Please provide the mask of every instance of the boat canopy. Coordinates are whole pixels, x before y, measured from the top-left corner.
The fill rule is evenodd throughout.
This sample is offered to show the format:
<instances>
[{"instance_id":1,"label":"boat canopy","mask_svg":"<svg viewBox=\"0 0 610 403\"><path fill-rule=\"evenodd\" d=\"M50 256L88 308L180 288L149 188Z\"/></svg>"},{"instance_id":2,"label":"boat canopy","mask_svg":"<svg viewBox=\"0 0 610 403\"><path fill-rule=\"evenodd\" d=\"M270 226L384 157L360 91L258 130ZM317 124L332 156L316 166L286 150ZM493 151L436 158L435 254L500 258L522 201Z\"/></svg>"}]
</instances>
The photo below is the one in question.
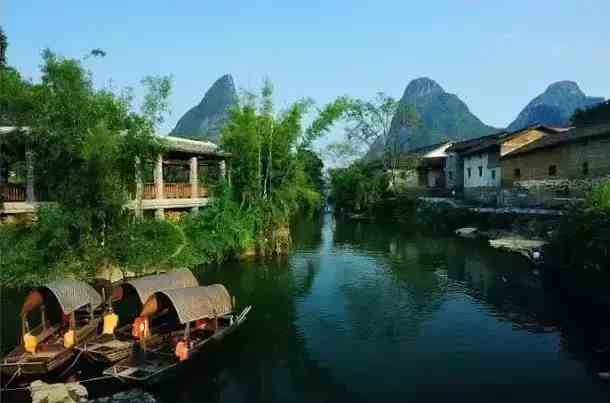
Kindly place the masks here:
<instances>
[{"instance_id":1,"label":"boat canopy","mask_svg":"<svg viewBox=\"0 0 610 403\"><path fill-rule=\"evenodd\" d=\"M135 290L142 304L144 304L150 296L156 292L171 289L175 289L191 287L197 287L199 284L197 280L190 270L182 268L168 273L143 277L127 281L121 285L122 287L129 286Z\"/></svg>"},{"instance_id":2,"label":"boat canopy","mask_svg":"<svg viewBox=\"0 0 610 403\"><path fill-rule=\"evenodd\" d=\"M102 304L102 298L98 292L87 283L73 279L63 279L55 281L39 288L49 290L56 298L64 314L67 315L82 307L90 305L93 310Z\"/></svg>"},{"instance_id":3,"label":"boat canopy","mask_svg":"<svg viewBox=\"0 0 610 403\"><path fill-rule=\"evenodd\" d=\"M232 309L231 297L225 287L220 284L215 284L209 286L167 290L161 291L158 293L165 295L171 302L182 324L201 319L208 319L225 315L231 313ZM151 299L157 297L152 295Z\"/></svg>"}]
</instances>

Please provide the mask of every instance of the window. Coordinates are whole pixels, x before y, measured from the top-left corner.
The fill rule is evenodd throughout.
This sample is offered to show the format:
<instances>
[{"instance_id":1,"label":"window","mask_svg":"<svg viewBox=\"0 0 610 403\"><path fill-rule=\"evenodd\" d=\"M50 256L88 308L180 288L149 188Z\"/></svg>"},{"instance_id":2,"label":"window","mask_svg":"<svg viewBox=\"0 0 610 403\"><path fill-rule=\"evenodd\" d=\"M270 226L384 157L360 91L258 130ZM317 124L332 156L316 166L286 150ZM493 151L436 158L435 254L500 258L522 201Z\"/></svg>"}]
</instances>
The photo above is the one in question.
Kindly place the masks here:
<instances>
[{"instance_id":1,"label":"window","mask_svg":"<svg viewBox=\"0 0 610 403\"><path fill-rule=\"evenodd\" d=\"M496 176L496 174L495 169L492 169L491 172L491 178L495 180Z\"/></svg>"},{"instance_id":2,"label":"window","mask_svg":"<svg viewBox=\"0 0 610 403\"><path fill-rule=\"evenodd\" d=\"M584 162L582 166L582 172L585 176L589 174L589 166L588 162Z\"/></svg>"},{"instance_id":3,"label":"window","mask_svg":"<svg viewBox=\"0 0 610 403\"><path fill-rule=\"evenodd\" d=\"M481 166L478 167L479 177L482 177L483 175L483 167Z\"/></svg>"},{"instance_id":4,"label":"window","mask_svg":"<svg viewBox=\"0 0 610 403\"><path fill-rule=\"evenodd\" d=\"M467 168L467 175L469 179L471 176L471 168Z\"/></svg>"},{"instance_id":5,"label":"window","mask_svg":"<svg viewBox=\"0 0 610 403\"><path fill-rule=\"evenodd\" d=\"M549 171L549 176L556 176L557 174L557 169L556 165L550 165L549 168L548 173Z\"/></svg>"},{"instance_id":6,"label":"window","mask_svg":"<svg viewBox=\"0 0 610 403\"><path fill-rule=\"evenodd\" d=\"M450 180L453 180L453 172L451 171L449 171L448 174Z\"/></svg>"},{"instance_id":7,"label":"window","mask_svg":"<svg viewBox=\"0 0 610 403\"><path fill-rule=\"evenodd\" d=\"M514 178L518 180L521 178L521 173L520 168L515 168L514 171Z\"/></svg>"}]
</instances>

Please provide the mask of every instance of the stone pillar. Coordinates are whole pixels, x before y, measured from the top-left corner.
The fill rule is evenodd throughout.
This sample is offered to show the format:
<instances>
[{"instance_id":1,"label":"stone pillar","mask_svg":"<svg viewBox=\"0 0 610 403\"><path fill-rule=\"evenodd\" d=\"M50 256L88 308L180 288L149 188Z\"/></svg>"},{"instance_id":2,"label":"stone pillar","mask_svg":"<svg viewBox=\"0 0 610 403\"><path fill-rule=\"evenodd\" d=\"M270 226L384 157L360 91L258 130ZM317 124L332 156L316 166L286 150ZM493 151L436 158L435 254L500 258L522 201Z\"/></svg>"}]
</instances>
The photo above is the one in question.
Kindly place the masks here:
<instances>
[{"instance_id":1,"label":"stone pillar","mask_svg":"<svg viewBox=\"0 0 610 403\"><path fill-rule=\"evenodd\" d=\"M155 194L155 200L164 199L164 190L163 167L163 156L159 155L156 162L154 172ZM155 212L156 218L160 219L164 219L164 208L158 208Z\"/></svg>"},{"instance_id":2,"label":"stone pillar","mask_svg":"<svg viewBox=\"0 0 610 403\"><path fill-rule=\"evenodd\" d=\"M195 199L199 198L199 191L198 168L198 161L197 157L192 157L190 160L190 171L189 178L191 186L191 198ZM191 210L194 214L198 212L198 206L194 206Z\"/></svg>"},{"instance_id":3,"label":"stone pillar","mask_svg":"<svg viewBox=\"0 0 610 403\"><path fill-rule=\"evenodd\" d=\"M136 184L135 193L135 214L137 218L143 218L143 210L142 206L143 192L142 169L142 164L140 158L136 156L135 167L135 186Z\"/></svg>"},{"instance_id":4,"label":"stone pillar","mask_svg":"<svg viewBox=\"0 0 610 403\"><path fill-rule=\"evenodd\" d=\"M222 179L226 179L226 175L227 171L226 166L226 162L225 160L221 160L219 163L219 172L220 176Z\"/></svg>"},{"instance_id":5,"label":"stone pillar","mask_svg":"<svg viewBox=\"0 0 610 403\"><path fill-rule=\"evenodd\" d=\"M26 170L27 174L26 179L26 203L33 203L36 201L34 185L35 178L34 177L34 155L31 149L27 149L25 156L26 160Z\"/></svg>"}]
</instances>

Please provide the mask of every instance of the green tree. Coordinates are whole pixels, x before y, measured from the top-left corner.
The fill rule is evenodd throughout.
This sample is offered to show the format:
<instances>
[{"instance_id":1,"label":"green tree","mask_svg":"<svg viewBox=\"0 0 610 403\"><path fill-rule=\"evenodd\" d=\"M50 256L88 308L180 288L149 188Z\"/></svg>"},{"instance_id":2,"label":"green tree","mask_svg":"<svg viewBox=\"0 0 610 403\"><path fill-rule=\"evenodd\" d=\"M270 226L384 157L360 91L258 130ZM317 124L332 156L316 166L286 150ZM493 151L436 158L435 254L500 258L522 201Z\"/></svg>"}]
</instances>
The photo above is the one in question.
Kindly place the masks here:
<instances>
[{"instance_id":1,"label":"green tree","mask_svg":"<svg viewBox=\"0 0 610 403\"><path fill-rule=\"evenodd\" d=\"M375 98L367 101L361 100L350 100L345 117L347 124L347 140L356 142L364 145L366 149L374 153L379 152L385 171L390 170L392 177L399 167L402 150L398 133L391 132L392 126L405 128L416 127L421 124L418 114L413 107L401 105L398 101L380 91Z\"/></svg>"},{"instance_id":2,"label":"green tree","mask_svg":"<svg viewBox=\"0 0 610 403\"><path fill-rule=\"evenodd\" d=\"M0 83L11 90L0 94L0 109L4 121L10 124L29 128L11 140L12 144L19 142L33 151L37 189L45 191L47 200L54 201L62 214L41 213L42 225L33 229L41 234L56 224L63 227L63 235L76 250L85 245L92 248L104 248L108 234L123 229L127 218L123 208L128 198L127 189L135 180L135 161L151 159L163 149L162 141L155 135L157 125L161 120L161 113L167 109L165 101L170 89L169 78L148 78L143 82L148 88L142 114L134 112L128 95L118 95L107 89L98 89L93 86L90 73L86 71L79 60L65 59L45 49L43 55L41 83L34 83L22 79L16 71L9 69L0 70ZM45 261L49 264L59 256L54 254ZM45 216L54 217L46 226ZM56 251L66 250L63 246Z\"/></svg>"},{"instance_id":3,"label":"green tree","mask_svg":"<svg viewBox=\"0 0 610 403\"><path fill-rule=\"evenodd\" d=\"M610 100L606 101L585 110L581 109L577 109L574 113L571 119L572 125L577 126L582 126L594 124L610 124Z\"/></svg>"},{"instance_id":4,"label":"green tree","mask_svg":"<svg viewBox=\"0 0 610 403\"><path fill-rule=\"evenodd\" d=\"M270 82L266 80L259 96L252 94L242 96L237 107L233 109L229 120L221 135L221 144L223 149L239 157L232 164L233 187L241 204L250 207L261 201L274 201L283 206L296 208L303 202L310 202L316 198L313 183L319 179L309 177L305 171L305 160L312 158L310 147L313 141L326 133L335 121L341 117L346 105L342 98L330 103L320 110L310 126L305 128L303 122L314 103L308 99L297 101L280 112L276 112L273 103L273 88Z\"/></svg>"},{"instance_id":5,"label":"green tree","mask_svg":"<svg viewBox=\"0 0 610 403\"><path fill-rule=\"evenodd\" d=\"M1 26L0 27L0 69L2 69L6 67L7 63L6 56L6 52L8 45L7 37L3 30Z\"/></svg>"}]
</instances>

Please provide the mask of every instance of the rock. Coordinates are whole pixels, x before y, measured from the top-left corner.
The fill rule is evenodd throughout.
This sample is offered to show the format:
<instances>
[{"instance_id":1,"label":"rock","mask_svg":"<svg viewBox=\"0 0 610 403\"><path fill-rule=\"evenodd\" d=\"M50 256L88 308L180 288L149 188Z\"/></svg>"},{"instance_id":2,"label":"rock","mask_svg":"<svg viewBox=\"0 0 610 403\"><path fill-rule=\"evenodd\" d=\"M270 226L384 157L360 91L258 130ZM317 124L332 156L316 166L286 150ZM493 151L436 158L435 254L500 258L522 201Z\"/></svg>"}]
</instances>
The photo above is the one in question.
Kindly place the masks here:
<instances>
[{"instance_id":1,"label":"rock","mask_svg":"<svg viewBox=\"0 0 610 403\"><path fill-rule=\"evenodd\" d=\"M518 253L533 261L539 261L542 257L542 253L539 251L548 243L540 240L525 239L517 237L505 237L507 238L491 239L489 242L490 246L496 248ZM537 258L534 257L535 254Z\"/></svg>"},{"instance_id":2,"label":"rock","mask_svg":"<svg viewBox=\"0 0 610 403\"><path fill-rule=\"evenodd\" d=\"M156 403L157 401L153 395L140 389L132 389L127 391L117 393L111 396L103 397L95 399L90 400L87 402L94 403L124 403L128 402L143 403Z\"/></svg>"},{"instance_id":3,"label":"rock","mask_svg":"<svg viewBox=\"0 0 610 403\"><path fill-rule=\"evenodd\" d=\"M35 381L30 384L30 392L33 403L78 403L86 401L88 396L88 393L85 387L80 384L75 382L71 383L60 383L50 384L40 381Z\"/></svg>"},{"instance_id":4,"label":"rock","mask_svg":"<svg viewBox=\"0 0 610 403\"><path fill-rule=\"evenodd\" d=\"M456 235L467 238L472 238L476 237L478 233L478 229L473 227L466 227L458 229L455 232Z\"/></svg>"}]
</instances>

